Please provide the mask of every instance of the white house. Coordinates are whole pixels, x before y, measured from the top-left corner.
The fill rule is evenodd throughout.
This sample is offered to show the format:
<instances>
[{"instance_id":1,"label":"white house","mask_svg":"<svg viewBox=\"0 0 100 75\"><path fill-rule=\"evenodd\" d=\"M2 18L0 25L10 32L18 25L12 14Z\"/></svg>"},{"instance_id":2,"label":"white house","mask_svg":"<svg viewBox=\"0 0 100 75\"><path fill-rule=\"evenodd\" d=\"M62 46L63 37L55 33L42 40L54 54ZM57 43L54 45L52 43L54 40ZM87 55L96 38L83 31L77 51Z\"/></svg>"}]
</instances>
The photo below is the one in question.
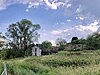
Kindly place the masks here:
<instances>
[{"instance_id":1,"label":"white house","mask_svg":"<svg viewBox=\"0 0 100 75\"><path fill-rule=\"evenodd\" d=\"M32 56L41 56L41 54L42 50L37 46L34 46L32 49Z\"/></svg>"}]
</instances>

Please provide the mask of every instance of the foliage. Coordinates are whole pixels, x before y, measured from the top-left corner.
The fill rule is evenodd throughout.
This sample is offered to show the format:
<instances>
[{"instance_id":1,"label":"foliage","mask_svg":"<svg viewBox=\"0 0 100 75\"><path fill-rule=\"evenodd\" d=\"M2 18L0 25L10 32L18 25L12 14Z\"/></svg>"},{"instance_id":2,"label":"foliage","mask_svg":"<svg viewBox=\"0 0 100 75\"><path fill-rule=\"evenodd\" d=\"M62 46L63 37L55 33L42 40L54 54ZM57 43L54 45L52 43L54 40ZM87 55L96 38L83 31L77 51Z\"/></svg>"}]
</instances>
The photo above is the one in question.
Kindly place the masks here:
<instances>
[{"instance_id":1,"label":"foliage","mask_svg":"<svg viewBox=\"0 0 100 75\"><path fill-rule=\"evenodd\" d=\"M43 43L39 45L42 50L43 55L44 54L48 54L48 53L52 48L52 43L47 41L43 41L45 42L41 42Z\"/></svg>"},{"instance_id":2,"label":"foliage","mask_svg":"<svg viewBox=\"0 0 100 75\"><path fill-rule=\"evenodd\" d=\"M8 54L8 50L1 50L0 53L0 59L6 59Z\"/></svg>"},{"instance_id":3,"label":"foliage","mask_svg":"<svg viewBox=\"0 0 100 75\"><path fill-rule=\"evenodd\" d=\"M61 38L57 38L56 41L56 45L59 49L60 50L64 50L67 44L66 40Z\"/></svg>"},{"instance_id":4,"label":"foliage","mask_svg":"<svg viewBox=\"0 0 100 75\"><path fill-rule=\"evenodd\" d=\"M22 63L20 62L21 63L16 64L18 63L7 63L7 66L9 74L18 75L45 75L46 74L47 75L49 71L49 67L43 66L42 64L38 64L38 66L36 63L32 64L28 64L27 62Z\"/></svg>"},{"instance_id":5,"label":"foliage","mask_svg":"<svg viewBox=\"0 0 100 75\"><path fill-rule=\"evenodd\" d=\"M3 64L4 63L0 62L0 75L3 71Z\"/></svg>"},{"instance_id":6,"label":"foliage","mask_svg":"<svg viewBox=\"0 0 100 75\"><path fill-rule=\"evenodd\" d=\"M12 51L10 52L14 52L14 56L16 57L25 56L25 53L29 50L31 49L31 43L32 43L38 39L39 35L37 31L38 30L40 29L40 25L38 24L32 24L32 22L26 19L22 19L20 22L17 22L14 24L9 25L8 29L7 27L7 34L6 32L7 38L8 36L10 40L9 44Z\"/></svg>"},{"instance_id":7,"label":"foliage","mask_svg":"<svg viewBox=\"0 0 100 75\"><path fill-rule=\"evenodd\" d=\"M88 41L86 43L87 49L91 49L89 50L93 49L91 50L100 49L100 33L97 32L92 35L89 35L86 41Z\"/></svg>"},{"instance_id":8,"label":"foliage","mask_svg":"<svg viewBox=\"0 0 100 75\"><path fill-rule=\"evenodd\" d=\"M56 44L57 46L66 45L67 44L66 40L61 38L57 38L56 40Z\"/></svg>"},{"instance_id":9,"label":"foliage","mask_svg":"<svg viewBox=\"0 0 100 75\"><path fill-rule=\"evenodd\" d=\"M78 44L79 43L78 38L79 37L72 37L71 43L74 44Z\"/></svg>"},{"instance_id":10,"label":"foliage","mask_svg":"<svg viewBox=\"0 0 100 75\"><path fill-rule=\"evenodd\" d=\"M5 36L3 36L3 35L0 31L0 48L2 48L4 44L5 40Z\"/></svg>"},{"instance_id":11,"label":"foliage","mask_svg":"<svg viewBox=\"0 0 100 75\"><path fill-rule=\"evenodd\" d=\"M86 39L81 38L80 40L79 38L79 44L86 44L87 40L86 42Z\"/></svg>"},{"instance_id":12,"label":"foliage","mask_svg":"<svg viewBox=\"0 0 100 75\"><path fill-rule=\"evenodd\" d=\"M79 44L80 44L84 47L81 49L94 50L100 49L100 33L98 32L96 32L94 33L91 35L90 35L85 39L78 39L77 37L73 37L71 43L73 46Z\"/></svg>"}]
</instances>

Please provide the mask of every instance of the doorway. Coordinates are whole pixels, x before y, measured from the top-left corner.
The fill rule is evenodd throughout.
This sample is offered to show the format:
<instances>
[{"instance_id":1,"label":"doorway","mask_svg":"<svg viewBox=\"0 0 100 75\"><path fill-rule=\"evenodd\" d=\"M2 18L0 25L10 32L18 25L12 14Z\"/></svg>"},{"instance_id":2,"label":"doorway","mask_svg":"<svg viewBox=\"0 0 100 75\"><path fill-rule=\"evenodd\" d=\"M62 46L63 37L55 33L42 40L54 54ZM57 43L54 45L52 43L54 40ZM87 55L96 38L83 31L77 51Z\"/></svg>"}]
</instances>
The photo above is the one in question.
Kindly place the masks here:
<instances>
[{"instance_id":1,"label":"doorway","mask_svg":"<svg viewBox=\"0 0 100 75\"><path fill-rule=\"evenodd\" d=\"M35 56L37 56L37 48L35 48Z\"/></svg>"}]
</instances>

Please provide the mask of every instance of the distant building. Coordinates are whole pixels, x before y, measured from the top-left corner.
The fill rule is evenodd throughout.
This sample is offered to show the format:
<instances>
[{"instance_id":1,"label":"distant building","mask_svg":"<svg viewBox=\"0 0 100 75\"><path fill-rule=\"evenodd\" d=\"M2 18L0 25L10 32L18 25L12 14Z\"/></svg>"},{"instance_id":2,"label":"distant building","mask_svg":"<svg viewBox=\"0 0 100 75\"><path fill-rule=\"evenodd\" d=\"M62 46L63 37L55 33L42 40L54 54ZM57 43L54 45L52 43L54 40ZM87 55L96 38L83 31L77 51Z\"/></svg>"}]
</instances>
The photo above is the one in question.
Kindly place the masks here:
<instances>
[{"instance_id":1,"label":"distant building","mask_svg":"<svg viewBox=\"0 0 100 75\"><path fill-rule=\"evenodd\" d=\"M32 47L32 56L41 56L41 54L42 50L36 45Z\"/></svg>"}]
</instances>

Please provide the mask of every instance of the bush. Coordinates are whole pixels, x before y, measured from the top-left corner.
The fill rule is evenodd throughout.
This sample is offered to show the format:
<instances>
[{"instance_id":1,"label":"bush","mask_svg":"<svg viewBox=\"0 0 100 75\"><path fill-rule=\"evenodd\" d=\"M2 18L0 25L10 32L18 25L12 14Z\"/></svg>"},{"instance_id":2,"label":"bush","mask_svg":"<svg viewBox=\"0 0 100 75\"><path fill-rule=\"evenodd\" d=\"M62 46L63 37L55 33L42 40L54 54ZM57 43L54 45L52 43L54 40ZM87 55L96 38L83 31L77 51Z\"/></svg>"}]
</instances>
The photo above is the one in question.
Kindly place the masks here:
<instances>
[{"instance_id":1,"label":"bush","mask_svg":"<svg viewBox=\"0 0 100 75\"><path fill-rule=\"evenodd\" d=\"M56 54L57 55L62 56L69 55L71 53L67 51L61 51Z\"/></svg>"},{"instance_id":2,"label":"bush","mask_svg":"<svg viewBox=\"0 0 100 75\"><path fill-rule=\"evenodd\" d=\"M3 65L0 61L0 75L3 71Z\"/></svg>"},{"instance_id":3,"label":"bush","mask_svg":"<svg viewBox=\"0 0 100 75\"><path fill-rule=\"evenodd\" d=\"M0 59L6 59L8 54L8 50L1 50L0 53Z\"/></svg>"},{"instance_id":4,"label":"bush","mask_svg":"<svg viewBox=\"0 0 100 75\"><path fill-rule=\"evenodd\" d=\"M31 64L27 63L23 62L25 63L7 63L7 69L9 74L16 75L37 75L37 74L41 75L39 74L43 75L47 75L48 74L50 69L49 68L49 67L44 66L41 64L36 64L38 63Z\"/></svg>"},{"instance_id":5,"label":"bush","mask_svg":"<svg viewBox=\"0 0 100 75\"><path fill-rule=\"evenodd\" d=\"M64 66L69 67L73 66L71 67L80 67L78 66L82 67L81 66L89 65L91 62L91 60L83 59L73 59L69 60L71 59L67 60L65 60L61 59L63 60L59 59L52 59L50 60L44 61L43 64L47 64L48 66L59 67L57 66L62 66L63 67Z\"/></svg>"}]
</instances>

